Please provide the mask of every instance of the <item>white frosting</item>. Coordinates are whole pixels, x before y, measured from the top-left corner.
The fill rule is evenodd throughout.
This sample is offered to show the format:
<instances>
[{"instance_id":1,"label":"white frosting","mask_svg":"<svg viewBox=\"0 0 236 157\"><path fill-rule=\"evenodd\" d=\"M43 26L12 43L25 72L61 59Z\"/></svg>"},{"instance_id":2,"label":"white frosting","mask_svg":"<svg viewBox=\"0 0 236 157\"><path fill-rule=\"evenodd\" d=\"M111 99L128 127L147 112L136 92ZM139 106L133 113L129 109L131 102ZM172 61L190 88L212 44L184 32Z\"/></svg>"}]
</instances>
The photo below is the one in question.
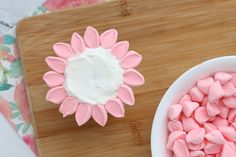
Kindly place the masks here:
<instances>
[{"instance_id":1,"label":"white frosting","mask_svg":"<svg viewBox=\"0 0 236 157\"><path fill-rule=\"evenodd\" d=\"M119 62L111 53L109 49L104 49L100 47L93 49L88 48L80 54L77 55L69 59L67 65L65 72L66 80L64 85L66 90L68 94L77 98L82 102L94 105L97 104L105 104L109 99L117 96L117 90L123 83L123 69L120 67Z\"/></svg>"}]
</instances>

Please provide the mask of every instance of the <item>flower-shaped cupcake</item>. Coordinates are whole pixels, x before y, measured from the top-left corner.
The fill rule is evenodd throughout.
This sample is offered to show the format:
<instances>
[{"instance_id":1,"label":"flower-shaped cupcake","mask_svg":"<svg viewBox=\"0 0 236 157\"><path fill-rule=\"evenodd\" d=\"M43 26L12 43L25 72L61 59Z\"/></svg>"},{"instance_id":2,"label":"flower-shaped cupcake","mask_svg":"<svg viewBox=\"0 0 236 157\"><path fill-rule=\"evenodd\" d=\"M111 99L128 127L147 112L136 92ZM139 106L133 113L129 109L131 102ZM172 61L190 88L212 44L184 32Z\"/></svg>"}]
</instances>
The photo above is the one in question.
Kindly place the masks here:
<instances>
[{"instance_id":1,"label":"flower-shaped cupcake","mask_svg":"<svg viewBox=\"0 0 236 157\"><path fill-rule=\"evenodd\" d=\"M137 71L134 68L139 65L142 59L141 55L134 51L128 51L129 47L129 41L123 41L117 42L118 33L117 30L113 29L108 30L99 35L96 29L92 27L87 27L83 38L77 33L73 33L70 44L60 42L53 45L53 49L58 57L50 56L45 59L47 64L54 71L50 71L44 74L43 79L50 88L46 95L46 100L57 104L61 104L59 110L63 115L64 117L75 113L75 117L78 124L80 126L87 122L91 117L100 125L105 126L109 113L117 118L124 117L124 104L130 105L134 105L135 101L133 92L131 88L133 86L138 86L144 84L144 77Z\"/></svg>"}]
</instances>

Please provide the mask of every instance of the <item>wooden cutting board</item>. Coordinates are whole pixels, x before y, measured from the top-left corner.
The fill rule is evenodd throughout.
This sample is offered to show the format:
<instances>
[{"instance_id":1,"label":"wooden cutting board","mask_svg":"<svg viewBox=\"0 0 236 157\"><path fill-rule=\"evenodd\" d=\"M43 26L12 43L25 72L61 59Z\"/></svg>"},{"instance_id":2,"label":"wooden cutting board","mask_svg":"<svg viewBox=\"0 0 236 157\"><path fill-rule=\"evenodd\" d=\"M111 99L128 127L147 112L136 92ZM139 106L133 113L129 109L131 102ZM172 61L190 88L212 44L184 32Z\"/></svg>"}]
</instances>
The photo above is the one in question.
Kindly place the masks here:
<instances>
[{"instance_id":1,"label":"wooden cutting board","mask_svg":"<svg viewBox=\"0 0 236 157\"><path fill-rule=\"evenodd\" d=\"M217 1L195 0L178 1L168 0L161 1L155 0L131 0L126 3L117 1L101 4L96 6L76 8L72 10L68 10L25 19L19 23L17 29L18 45L20 49L29 99L31 107L33 124L36 135L37 144L40 157L147 157L151 156L150 145L150 136L153 117L158 104L165 91L178 76L191 67L205 60L219 56L236 54L236 1ZM98 29L100 33L109 28L116 28L119 32L119 40L130 40L131 49L137 50L143 57L143 62L137 69L144 74L146 81L145 85L134 89L136 100L136 105L131 107L126 106L126 117L119 119L109 116L108 124L103 128L96 124L93 120L81 127L77 126L73 116L68 117L63 119L61 114L58 111L58 106L45 101L45 95L48 89L42 79L43 74L49 70L43 59L50 55L54 55L52 48L53 43L61 41L68 43L73 32L83 33L88 25L92 26Z\"/></svg>"}]
</instances>

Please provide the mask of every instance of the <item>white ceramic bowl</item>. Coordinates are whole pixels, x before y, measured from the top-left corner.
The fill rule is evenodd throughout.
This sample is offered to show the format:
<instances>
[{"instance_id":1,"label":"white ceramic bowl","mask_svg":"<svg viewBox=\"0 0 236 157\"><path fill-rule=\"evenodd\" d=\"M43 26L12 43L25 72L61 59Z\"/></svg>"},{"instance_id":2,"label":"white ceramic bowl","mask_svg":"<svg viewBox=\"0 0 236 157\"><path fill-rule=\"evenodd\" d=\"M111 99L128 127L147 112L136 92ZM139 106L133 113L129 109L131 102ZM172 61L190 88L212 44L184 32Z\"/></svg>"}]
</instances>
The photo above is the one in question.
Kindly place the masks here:
<instances>
[{"instance_id":1,"label":"white ceramic bowl","mask_svg":"<svg viewBox=\"0 0 236 157\"><path fill-rule=\"evenodd\" d=\"M225 57L221 57L209 60L198 65L192 68L180 76L170 87L165 94L160 102L153 121L151 138L151 142L152 156L155 157L171 157L170 153L171 152L166 149L167 137L168 132L167 129L167 111L169 106L173 104L178 102L178 101L181 97L182 96L187 93L190 88L195 84L197 80L204 78L213 74L219 71L232 72L236 72L236 56L227 56Z\"/></svg>"}]
</instances>

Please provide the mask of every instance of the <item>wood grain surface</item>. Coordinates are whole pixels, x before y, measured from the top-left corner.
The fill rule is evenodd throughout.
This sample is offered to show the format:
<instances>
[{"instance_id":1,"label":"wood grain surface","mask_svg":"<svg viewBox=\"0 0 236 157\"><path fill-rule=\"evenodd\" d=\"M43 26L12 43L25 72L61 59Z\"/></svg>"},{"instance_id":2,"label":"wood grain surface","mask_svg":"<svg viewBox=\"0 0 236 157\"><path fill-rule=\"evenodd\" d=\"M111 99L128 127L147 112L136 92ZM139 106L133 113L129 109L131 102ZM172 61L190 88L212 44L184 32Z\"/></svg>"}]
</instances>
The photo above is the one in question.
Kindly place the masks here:
<instances>
[{"instance_id":1,"label":"wood grain surface","mask_svg":"<svg viewBox=\"0 0 236 157\"><path fill-rule=\"evenodd\" d=\"M33 123L36 135L38 150L41 157L147 157L151 156L150 145L150 136L153 117L158 104L161 98L166 90L176 78L191 67L208 59L220 56L236 54L236 0L230 0L213 1L209 0L181 0L177 1L169 0L129 0L127 4L123 1L121 6L118 1L101 4L96 6L76 8L72 10L67 10L30 18L24 20L20 22L17 28L18 45L20 49L29 99L31 107ZM82 36L88 24L98 29L100 33L109 28L116 28L119 32L119 40L129 40L131 48L143 55L143 62L137 69L144 74L146 81L145 85L134 89L137 104L131 107L126 106L126 114L125 118L117 119L109 116L108 124L103 128L96 124L93 120L81 127L77 126L73 116L68 117L63 119L61 114L58 111L58 106L45 101L45 95L48 89L42 79L43 74L49 69L43 60L49 55L54 55L52 48L53 44L60 41L69 42L73 32L79 32Z\"/></svg>"}]
</instances>

